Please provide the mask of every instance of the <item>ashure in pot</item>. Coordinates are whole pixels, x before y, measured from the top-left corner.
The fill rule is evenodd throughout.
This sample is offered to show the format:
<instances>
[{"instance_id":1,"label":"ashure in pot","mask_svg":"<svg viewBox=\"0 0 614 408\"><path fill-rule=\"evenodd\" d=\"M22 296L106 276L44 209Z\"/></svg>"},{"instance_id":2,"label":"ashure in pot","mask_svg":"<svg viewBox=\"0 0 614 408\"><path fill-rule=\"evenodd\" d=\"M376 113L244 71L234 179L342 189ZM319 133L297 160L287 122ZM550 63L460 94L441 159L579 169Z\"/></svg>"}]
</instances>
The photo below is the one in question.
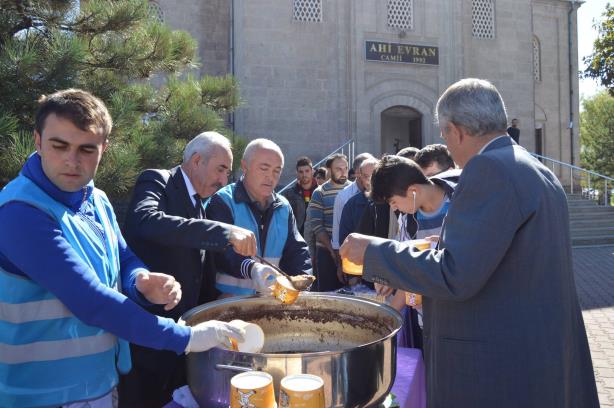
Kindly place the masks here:
<instances>
[{"instance_id":1,"label":"ashure in pot","mask_svg":"<svg viewBox=\"0 0 614 408\"><path fill-rule=\"evenodd\" d=\"M312 374L324 379L325 407L371 407L384 400L394 382L396 365L396 335L401 326L401 317L395 310L385 305L362 298L334 294L302 293L294 304L286 305L271 297L256 296L228 298L197 307L187 312L182 318L189 325L212 319L227 321L239 319L258 324L265 333L265 343L261 353L245 353L219 349L214 349L201 353L191 353L187 356L188 382L196 400L203 407L229 407L230 379L239 372L254 370L265 371L273 377L276 396L279 395L280 382L283 377L294 374Z\"/></svg>"}]
</instances>

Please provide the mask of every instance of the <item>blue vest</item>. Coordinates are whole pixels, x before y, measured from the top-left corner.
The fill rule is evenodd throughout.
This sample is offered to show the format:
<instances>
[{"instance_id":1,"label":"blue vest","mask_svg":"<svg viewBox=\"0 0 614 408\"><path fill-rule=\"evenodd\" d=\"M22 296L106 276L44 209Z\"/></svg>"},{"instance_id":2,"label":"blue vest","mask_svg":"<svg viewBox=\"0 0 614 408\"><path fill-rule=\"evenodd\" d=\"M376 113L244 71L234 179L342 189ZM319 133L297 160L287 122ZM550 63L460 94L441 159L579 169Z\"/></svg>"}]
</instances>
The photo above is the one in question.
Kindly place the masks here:
<instances>
[{"instance_id":1,"label":"blue vest","mask_svg":"<svg viewBox=\"0 0 614 408\"><path fill-rule=\"evenodd\" d=\"M19 407L56 406L71 402L95 399L108 393L118 382L118 370L123 373L128 372L131 366L128 343L97 327L87 325L76 317L51 293L28 278L10 273L0 268L0 407ZM119 251L113 210L105 194L95 188L92 195L97 218L103 227L105 238L104 242L93 230L86 219L50 197L27 177L20 175L0 192L0 207L11 201L25 202L45 212L58 222L65 238L85 263L93 269L103 284L117 288L119 284ZM37 249L33 247L31 256L36 256Z\"/></svg>"},{"instance_id":2,"label":"blue vest","mask_svg":"<svg viewBox=\"0 0 614 408\"><path fill-rule=\"evenodd\" d=\"M257 254L278 266L279 264L288 235L288 226L290 210L290 206L287 200L283 196L276 194L276 198L282 201L283 204L275 208L271 219L267 229L266 241L264 251L261 245L258 223L255 218L248 204L244 202L237 203L234 199L234 195L236 187L236 182L222 188L217 193L231 211L235 225L249 230L255 233L257 244ZM240 279L219 271L216 275L216 288L223 293L228 293L236 295L247 295L256 293L253 283L250 279Z\"/></svg>"}]
</instances>

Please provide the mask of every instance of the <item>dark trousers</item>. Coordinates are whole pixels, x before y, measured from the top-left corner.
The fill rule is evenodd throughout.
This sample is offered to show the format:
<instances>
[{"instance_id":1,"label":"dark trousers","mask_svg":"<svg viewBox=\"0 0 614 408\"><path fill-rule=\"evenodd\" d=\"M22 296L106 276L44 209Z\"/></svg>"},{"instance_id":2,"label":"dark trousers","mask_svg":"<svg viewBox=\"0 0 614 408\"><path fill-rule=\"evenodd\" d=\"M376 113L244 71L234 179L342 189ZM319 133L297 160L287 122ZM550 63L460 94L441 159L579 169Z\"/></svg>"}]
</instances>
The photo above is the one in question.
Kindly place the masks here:
<instances>
[{"instance_id":1,"label":"dark trousers","mask_svg":"<svg viewBox=\"0 0 614 408\"><path fill-rule=\"evenodd\" d=\"M131 349L133 365L132 370L126 375L121 376L118 390L119 408L161 408L172 400L172 394L174 390L186 384L186 368L184 355L178 356L175 352L154 350L131 344Z\"/></svg>"},{"instance_id":2,"label":"dark trousers","mask_svg":"<svg viewBox=\"0 0 614 408\"><path fill-rule=\"evenodd\" d=\"M332 257L329 251L325 248L320 246L316 246L316 279L315 284L318 292L324 292L335 291L343 286L337 277L337 266L336 262Z\"/></svg>"}]
</instances>

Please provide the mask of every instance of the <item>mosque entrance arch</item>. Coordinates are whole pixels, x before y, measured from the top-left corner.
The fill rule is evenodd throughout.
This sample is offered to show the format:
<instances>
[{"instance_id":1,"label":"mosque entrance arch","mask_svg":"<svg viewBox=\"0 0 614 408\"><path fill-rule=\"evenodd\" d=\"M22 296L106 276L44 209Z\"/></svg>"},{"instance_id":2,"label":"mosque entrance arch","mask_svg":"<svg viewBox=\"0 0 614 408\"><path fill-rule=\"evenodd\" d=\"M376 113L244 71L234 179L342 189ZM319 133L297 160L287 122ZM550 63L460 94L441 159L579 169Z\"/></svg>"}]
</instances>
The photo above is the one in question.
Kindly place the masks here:
<instances>
[{"instance_id":1,"label":"mosque entrance arch","mask_svg":"<svg viewBox=\"0 0 614 408\"><path fill-rule=\"evenodd\" d=\"M415 147L419 149L423 147L422 120L423 115L417 110L408 106L398 105L387 108L381 112L381 152L393 154L403 148L410 146Z\"/></svg>"}]
</instances>

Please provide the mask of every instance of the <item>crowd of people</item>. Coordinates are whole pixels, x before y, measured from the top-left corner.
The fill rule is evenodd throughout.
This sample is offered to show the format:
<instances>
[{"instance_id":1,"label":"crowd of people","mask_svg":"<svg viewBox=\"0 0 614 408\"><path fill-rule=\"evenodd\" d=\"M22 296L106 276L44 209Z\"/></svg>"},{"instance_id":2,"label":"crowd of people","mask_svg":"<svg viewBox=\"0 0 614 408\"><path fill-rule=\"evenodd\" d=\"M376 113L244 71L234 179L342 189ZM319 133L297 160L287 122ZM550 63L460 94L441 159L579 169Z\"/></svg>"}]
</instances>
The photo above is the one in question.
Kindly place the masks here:
<instances>
[{"instance_id":1,"label":"crowd of people","mask_svg":"<svg viewBox=\"0 0 614 408\"><path fill-rule=\"evenodd\" d=\"M0 406L112 407L114 388L118 389L120 407L162 407L172 398L172 391L186 383L185 353L228 346L231 338L242 340L243 330L223 321L207 321L188 328L180 322L181 315L195 306L224 297L259 293L266 296L279 273L271 264L292 275L315 274L314 291L330 292L362 283L371 287L402 314L404 324L399 345L424 349L429 407L597 407L598 403L590 354L573 280L567 210L564 192L555 176L509 136L505 106L496 88L485 80L465 79L447 88L437 104L437 118L445 144L411 147L378 158L368 152L357 155L350 163L343 153L329 156L325 168L314 169L309 157L296 160L296 184L278 193L285 157L277 143L267 139L251 140L241 158L241 179L228 185L233 158L229 140L215 131L199 134L186 145L182 162L172 169L148 169L137 179L123 229L119 228L109 200L92 182L101 158L108 145L113 122L103 102L85 91L69 89L41 98L34 131L36 148L17 177L0 192L0 396ZM340 257L364 266L362 278L345 275ZM423 306L408 307L405 292L423 294ZM432 249L418 250L411 242L422 237L434 243Z\"/></svg>"}]
</instances>

